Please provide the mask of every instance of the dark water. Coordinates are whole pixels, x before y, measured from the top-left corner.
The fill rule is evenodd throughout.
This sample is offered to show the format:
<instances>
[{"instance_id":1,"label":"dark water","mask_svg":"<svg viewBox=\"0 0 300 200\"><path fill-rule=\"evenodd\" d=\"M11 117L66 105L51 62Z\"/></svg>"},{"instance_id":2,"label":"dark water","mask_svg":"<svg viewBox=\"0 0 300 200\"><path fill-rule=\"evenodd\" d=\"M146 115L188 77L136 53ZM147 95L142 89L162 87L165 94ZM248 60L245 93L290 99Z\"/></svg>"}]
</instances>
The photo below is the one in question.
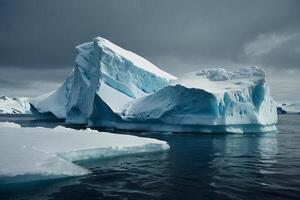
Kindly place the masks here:
<instances>
[{"instance_id":1,"label":"dark water","mask_svg":"<svg viewBox=\"0 0 300 200\"><path fill-rule=\"evenodd\" d=\"M281 115L278 127L280 133L252 134L166 134L142 134L145 136L165 140L169 143L171 150L165 153L161 153L132 156L80 163L84 166L89 168L93 173L87 176L74 178L36 182L7 186L0 191L0 199L70 199L74 200L81 199L188 199L300 199L300 115Z\"/></svg>"}]
</instances>

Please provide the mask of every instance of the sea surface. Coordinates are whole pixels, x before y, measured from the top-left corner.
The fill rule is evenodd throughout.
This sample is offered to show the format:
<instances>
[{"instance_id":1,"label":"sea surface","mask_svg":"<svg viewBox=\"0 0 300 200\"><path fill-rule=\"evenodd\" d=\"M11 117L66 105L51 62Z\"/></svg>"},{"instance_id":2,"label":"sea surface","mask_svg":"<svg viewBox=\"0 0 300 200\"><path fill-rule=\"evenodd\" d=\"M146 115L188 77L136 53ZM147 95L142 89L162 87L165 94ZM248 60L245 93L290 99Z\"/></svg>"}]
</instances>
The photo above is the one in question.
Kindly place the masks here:
<instances>
[{"instance_id":1,"label":"sea surface","mask_svg":"<svg viewBox=\"0 0 300 200\"><path fill-rule=\"evenodd\" d=\"M261 200L266 199L274 200L279 199L300 199L300 115L279 115L278 133L224 134L175 134L167 133L163 134L153 133L125 133L155 138L167 141L171 147L170 151L163 153L144 154L100 160L89 162L81 162L80 164L90 169L93 173L87 176L47 181L39 181L20 184L5 185L0 187L0 199L69 199L73 200L82 199L86 200L91 199L156 199L169 200L182 199L186 200L191 199L257 199ZM30 122L32 123L20 122L24 125L36 126L40 125L51 127L62 123L52 122Z\"/></svg>"}]
</instances>

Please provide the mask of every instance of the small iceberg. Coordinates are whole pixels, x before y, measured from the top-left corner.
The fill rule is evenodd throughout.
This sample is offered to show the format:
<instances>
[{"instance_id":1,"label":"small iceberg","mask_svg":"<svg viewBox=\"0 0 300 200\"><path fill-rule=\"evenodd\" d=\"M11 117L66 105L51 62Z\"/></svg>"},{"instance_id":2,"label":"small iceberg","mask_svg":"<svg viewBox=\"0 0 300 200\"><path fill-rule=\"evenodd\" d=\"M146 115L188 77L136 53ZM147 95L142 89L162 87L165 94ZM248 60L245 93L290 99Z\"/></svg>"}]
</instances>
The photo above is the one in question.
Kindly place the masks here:
<instances>
[{"instance_id":1,"label":"small iceberg","mask_svg":"<svg viewBox=\"0 0 300 200\"><path fill-rule=\"evenodd\" d=\"M300 114L300 103L284 103L277 105L277 113L280 114Z\"/></svg>"}]
</instances>

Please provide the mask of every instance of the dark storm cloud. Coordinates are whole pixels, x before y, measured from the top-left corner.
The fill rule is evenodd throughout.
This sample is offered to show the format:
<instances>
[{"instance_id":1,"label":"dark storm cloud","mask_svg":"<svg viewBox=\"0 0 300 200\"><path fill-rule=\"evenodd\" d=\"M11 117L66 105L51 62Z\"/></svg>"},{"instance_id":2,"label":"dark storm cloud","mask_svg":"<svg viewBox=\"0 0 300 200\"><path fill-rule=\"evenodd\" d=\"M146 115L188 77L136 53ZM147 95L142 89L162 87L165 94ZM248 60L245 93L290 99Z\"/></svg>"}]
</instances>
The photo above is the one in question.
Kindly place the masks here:
<instances>
[{"instance_id":1,"label":"dark storm cloud","mask_svg":"<svg viewBox=\"0 0 300 200\"><path fill-rule=\"evenodd\" d=\"M218 0L196 1L158 0L145 1L139 0L112 0L108 1L100 0L55 0L51 1L37 0L0 0L0 67L1 73L5 73L4 66L12 66L24 69L41 69L37 74L44 74L43 70L64 68L70 71L74 64L75 51L74 46L90 40L96 36L102 36L123 47L143 56L170 73L179 74L208 66L222 67L226 65L232 66L253 64L266 66L269 70L276 69L289 69L299 71L300 55L300 0L250 0ZM62 81L61 75L54 76L52 81Z\"/></svg>"},{"instance_id":2,"label":"dark storm cloud","mask_svg":"<svg viewBox=\"0 0 300 200\"><path fill-rule=\"evenodd\" d=\"M90 40L94 37L100 35L107 38L147 57L158 61L162 58L175 57L183 62L206 63L220 61L244 62L239 58L243 57L244 45L254 40L261 34L267 34L287 32L292 34L298 31L300 20L300 1L267 0L247 1L240 0L226 1L176 1L172 0L164 1L159 0L149 1L114 1L101 1L97 0L91 1L67 0L42 1L38 0L15 1L2 0L0 9L1 21L0 32L1 36L0 43L0 64L42 68L47 67L70 67L73 63L75 51L74 46L80 43ZM267 64L276 64L276 59L267 59ZM287 64L292 67L300 64L296 58L296 63Z\"/></svg>"}]
</instances>

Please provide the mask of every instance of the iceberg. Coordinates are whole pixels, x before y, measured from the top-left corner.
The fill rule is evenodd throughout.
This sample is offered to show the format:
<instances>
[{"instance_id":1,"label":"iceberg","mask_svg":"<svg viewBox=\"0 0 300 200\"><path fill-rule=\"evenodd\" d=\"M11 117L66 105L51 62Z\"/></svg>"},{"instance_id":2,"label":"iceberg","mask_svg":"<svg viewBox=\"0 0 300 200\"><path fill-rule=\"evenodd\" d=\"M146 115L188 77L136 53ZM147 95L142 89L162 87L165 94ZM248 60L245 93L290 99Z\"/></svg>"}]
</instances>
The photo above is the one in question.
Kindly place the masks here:
<instances>
[{"instance_id":1,"label":"iceberg","mask_svg":"<svg viewBox=\"0 0 300 200\"><path fill-rule=\"evenodd\" d=\"M59 89L50 93L34 98L30 101L31 105L41 113L50 112L54 114L57 118L66 119L66 122L75 123L87 124L95 109L100 111L104 115L106 114L101 111L107 109L113 113L120 113L127 104L130 101L155 92L167 85L172 80L177 78L163 71L145 59L129 51L125 50L120 47L101 37L97 37L91 42L85 43L76 47L77 55L75 60L76 64L74 69ZM105 108L95 108L96 105L101 105L106 104Z\"/></svg>"},{"instance_id":2,"label":"iceberg","mask_svg":"<svg viewBox=\"0 0 300 200\"><path fill-rule=\"evenodd\" d=\"M29 99L25 97L16 98L12 98L7 96L1 96L0 99L0 114L29 114L31 113L30 108Z\"/></svg>"},{"instance_id":3,"label":"iceberg","mask_svg":"<svg viewBox=\"0 0 300 200\"><path fill-rule=\"evenodd\" d=\"M284 103L277 105L277 113L280 114L300 114L300 103Z\"/></svg>"},{"instance_id":4,"label":"iceberg","mask_svg":"<svg viewBox=\"0 0 300 200\"><path fill-rule=\"evenodd\" d=\"M77 46L76 66L59 89L48 94L30 100L31 105L40 112L51 112L58 118L65 119L67 123L86 124L91 127L102 127L120 129L144 131L200 132L263 132L276 130L277 117L276 104L270 95L270 91L265 82L265 72L259 67L245 67L231 72L221 68L201 70L187 74L177 79L177 78L161 70L145 59L112 43L105 39L99 37L90 42Z\"/></svg>"},{"instance_id":5,"label":"iceberg","mask_svg":"<svg viewBox=\"0 0 300 200\"><path fill-rule=\"evenodd\" d=\"M169 146L166 142L154 139L140 137L120 134L116 134L104 132L100 132L93 130L78 130L61 127L57 127L53 129L39 127L33 128L22 128L17 124L5 122L0 122L0 126L1 130L0 135L0 183L8 183L15 182L57 178L73 176L80 176L90 173L89 170L73 162L76 161L106 158L117 156L141 153L156 152L160 152L168 150Z\"/></svg>"},{"instance_id":6,"label":"iceberg","mask_svg":"<svg viewBox=\"0 0 300 200\"><path fill-rule=\"evenodd\" d=\"M128 123L135 122L134 129L142 129L148 125L153 130L160 131L187 132L236 132L240 133L249 132L263 132L276 130L277 116L276 103L270 95L270 90L265 84L265 73L260 67L245 67L233 72L227 71L221 68L201 70L201 71L190 73L174 81L156 93L140 98L132 102L128 106L122 113L122 119Z\"/></svg>"},{"instance_id":7,"label":"iceberg","mask_svg":"<svg viewBox=\"0 0 300 200\"><path fill-rule=\"evenodd\" d=\"M277 114L287 114L287 110L286 112L282 107L278 106L277 107Z\"/></svg>"}]
</instances>

